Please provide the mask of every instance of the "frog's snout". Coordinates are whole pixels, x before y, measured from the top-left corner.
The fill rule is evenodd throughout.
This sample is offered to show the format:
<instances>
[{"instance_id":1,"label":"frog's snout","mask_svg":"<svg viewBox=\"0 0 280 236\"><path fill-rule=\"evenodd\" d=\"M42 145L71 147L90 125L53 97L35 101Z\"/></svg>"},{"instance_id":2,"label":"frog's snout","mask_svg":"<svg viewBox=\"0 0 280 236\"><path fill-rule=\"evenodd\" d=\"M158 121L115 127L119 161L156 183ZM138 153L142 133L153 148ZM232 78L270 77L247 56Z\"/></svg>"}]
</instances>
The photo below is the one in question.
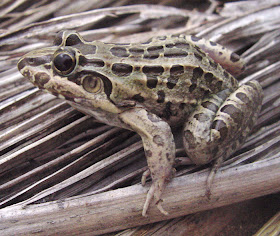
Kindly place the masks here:
<instances>
[{"instance_id":1,"label":"frog's snout","mask_svg":"<svg viewBox=\"0 0 280 236\"><path fill-rule=\"evenodd\" d=\"M33 57L31 57L30 58L29 53L20 58L17 65L18 69L22 75L29 78L30 79L32 68L34 68L36 67L35 62L35 58Z\"/></svg>"},{"instance_id":2,"label":"frog's snout","mask_svg":"<svg viewBox=\"0 0 280 236\"><path fill-rule=\"evenodd\" d=\"M22 69L26 66L26 61L24 57L20 58L20 60L18 62L17 66L19 71L22 73Z\"/></svg>"},{"instance_id":3,"label":"frog's snout","mask_svg":"<svg viewBox=\"0 0 280 236\"><path fill-rule=\"evenodd\" d=\"M32 79L32 74L30 70L30 66L27 64L29 64L27 59L26 57L22 57L18 62L17 66L19 71L23 76L27 78L31 81Z\"/></svg>"}]
</instances>

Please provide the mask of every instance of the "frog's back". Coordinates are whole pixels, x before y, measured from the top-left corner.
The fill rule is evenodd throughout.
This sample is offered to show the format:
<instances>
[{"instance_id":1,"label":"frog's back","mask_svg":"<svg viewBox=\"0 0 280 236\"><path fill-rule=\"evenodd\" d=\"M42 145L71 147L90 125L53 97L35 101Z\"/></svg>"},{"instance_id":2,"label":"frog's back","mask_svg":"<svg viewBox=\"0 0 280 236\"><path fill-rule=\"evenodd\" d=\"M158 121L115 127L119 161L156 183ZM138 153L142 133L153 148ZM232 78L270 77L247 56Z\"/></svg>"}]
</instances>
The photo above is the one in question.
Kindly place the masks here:
<instances>
[{"instance_id":1,"label":"frog's back","mask_svg":"<svg viewBox=\"0 0 280 236\"><path fill-rule=\"evenodd\" d=\"M121 99L128 99L131 97L139 102L148 101L145 105L152 104L154 107L153 100L159 103L188 104L192 106L205 97L225 89L235 90L238 84L234 77L226 71L217 63L185 36L166 36L154 38L145 43L119 44L105 44L101 43L97 48L97 52L95 56L98 56L100 60L104 60L108 70L103 70L108 78L115 78L111 81L117 84L119 89L123 86L123 90L119 94L116 90L116 96L111 99L116 100L121 97Z\"/></svg>"}]
</instances>

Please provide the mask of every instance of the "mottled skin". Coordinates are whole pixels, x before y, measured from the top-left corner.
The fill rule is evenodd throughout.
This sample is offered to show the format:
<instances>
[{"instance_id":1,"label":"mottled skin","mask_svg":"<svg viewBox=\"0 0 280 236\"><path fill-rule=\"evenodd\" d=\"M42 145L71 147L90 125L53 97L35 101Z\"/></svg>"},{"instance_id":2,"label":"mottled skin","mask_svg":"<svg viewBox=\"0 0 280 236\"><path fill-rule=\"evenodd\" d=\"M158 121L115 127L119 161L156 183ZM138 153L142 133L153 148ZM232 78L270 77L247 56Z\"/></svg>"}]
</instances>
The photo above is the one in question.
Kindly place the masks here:
<instances>
[{"instance_id":1,"label":"mottled skin","mask_svg":"<svg viewBox=\"0 0 280 236\"><path fill-rule=\"evenodd\" d=\"M161 196L166 184L173 176L173 167L175 156L175 145L171 128L177 126L183 126L183 138L187 154L192 161L197 164L204 164L215 160L215 166L208 180L208 189L212 181L215 172L221 161L235 151L244 141L251 129L256 119L261 106L262 98L262 89L256 81L252 81L240 87L232 74L238 74L243 70L244 64L237 55L219 45L209 41L192 36L168 36L153 38L148 42L140 44L106 44L98 41L90 42L85 42L77 32L66 31L58 34L55 40L55 46L36 50L27 54L19 61L18 66L20 72L38 87L68 101L72 106L85 113L93 116L104 123L129 129L138 133L142 138L149 169L143 174L142 183L145 184L145 179L150 174L152 178L152 185L148 193L142 214L146 216L149 205L154 198L161 213L168 214L161 206Z\"/></svg>"}]
</instances>

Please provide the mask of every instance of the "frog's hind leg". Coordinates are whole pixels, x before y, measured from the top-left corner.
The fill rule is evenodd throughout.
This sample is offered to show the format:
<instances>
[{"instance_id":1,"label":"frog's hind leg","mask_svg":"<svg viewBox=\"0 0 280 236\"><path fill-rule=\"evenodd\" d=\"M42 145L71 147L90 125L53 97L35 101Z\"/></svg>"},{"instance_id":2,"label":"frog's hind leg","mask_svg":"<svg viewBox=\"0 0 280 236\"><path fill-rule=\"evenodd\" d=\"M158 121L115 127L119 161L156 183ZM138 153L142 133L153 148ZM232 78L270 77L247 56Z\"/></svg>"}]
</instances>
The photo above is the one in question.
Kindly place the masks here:
<instances>
[{"instance_id":1,"label":"frog's hind leg","mask_svg":"<svg viewBox=\"0 0 280 236\"><path fill-rule=\"evenodd\" d=\"M195 110L190 117L184 128L184 145L189 158L196 164L206 164L213 160L216 161L207 181L207 194L210 195L210 187L216 172L223 159L228 157L242 145L253 126L256 120L261 107L262 97L262 89L258 82L252 81L243 85L232 93L228 90L224 90L204 100Z\"/></svg>"}]
</instances>

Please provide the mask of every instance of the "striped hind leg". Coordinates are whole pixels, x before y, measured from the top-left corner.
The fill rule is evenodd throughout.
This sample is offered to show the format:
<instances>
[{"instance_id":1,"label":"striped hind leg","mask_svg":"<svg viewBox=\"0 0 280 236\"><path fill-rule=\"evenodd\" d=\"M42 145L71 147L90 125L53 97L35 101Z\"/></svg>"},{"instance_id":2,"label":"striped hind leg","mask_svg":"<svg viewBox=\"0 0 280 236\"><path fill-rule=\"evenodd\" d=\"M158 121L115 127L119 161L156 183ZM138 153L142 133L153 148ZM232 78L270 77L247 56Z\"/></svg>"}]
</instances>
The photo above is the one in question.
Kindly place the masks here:
<instances>
[{"instance_id":1,"label":"striped hind leg","mask_svg":"<svg viewBox=\"0 0 280 236\"><path fill-rule=\"evenodd\" d=\"M189 158L196 164L205 164L215 160L214 166L207 180L207 188L210 194L210 188L216 172L222 162L222 160L228 157L242 145L250 132L258 116L261 106L263 96L261 87L257 81L251 81L241 86L235 91L232 94L229 90L225 90L204 100L193 113L184 127L184 146Z\"/></svg>"}]
</instances>

